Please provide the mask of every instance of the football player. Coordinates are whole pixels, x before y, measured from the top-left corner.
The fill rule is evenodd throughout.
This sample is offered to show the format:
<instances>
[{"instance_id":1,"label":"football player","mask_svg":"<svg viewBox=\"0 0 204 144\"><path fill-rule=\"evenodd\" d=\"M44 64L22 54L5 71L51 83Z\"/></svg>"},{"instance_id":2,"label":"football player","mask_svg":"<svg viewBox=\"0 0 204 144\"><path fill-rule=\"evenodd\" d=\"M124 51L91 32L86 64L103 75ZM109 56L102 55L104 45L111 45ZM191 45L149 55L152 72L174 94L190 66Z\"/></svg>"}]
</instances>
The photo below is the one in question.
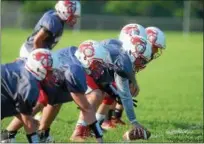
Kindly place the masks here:
<instances>
[{"instance_id":1,"label":"football player","mask_svg":"<svg viewBox=\"0 0 204 144\"><path fill-rule=\"evenodd\" d=\"M90 87L89 95L95 95L95 97L102 97L102 93L103 91L107 93L112 93L112 88L113 88L110 83L113 79L114 80L117 88L120 93L120 97L122 102L124 106L128 117L134 128L136 128L141 134L142 136L144 130L143 126L140 125L136 119L133 107L132 97L129 91L129 81L130 81L135 85L137 85L134 74L135 69L137 71L142 67L145 65L141 62L145 62L149 60L150 60L151 54L151 49L150 44L147 43L146 40L141 37L132 37L134 38L130 40L135 40L140 42L144 40L144 47L140 52L140 47L137 47L136 43L135 45L131 47L132 49L133 50L129 52L134 55L129 56L128 52L123 51L122 48L122 43L119 41L114 39L102 41L101 44L105 46L108 50L110 52L113 63L113 65L109 67L108 71L110 76L108 80L106 85L105 81L103 77L97 81L93 79L89 78L87 84L88 82L89 89ZM80 118L75 129L72 135L71 139L75 140L79 139L83 139L90 135L87 133L88 129L86 126L86 124L82 122L80 124ZM99 123L102 121L105 116L97 112L96 117ZM106 99L106 104L107 104L111 105L113 101L112 99ZM107 78L107 75L104 77Z\"/></svg>"},{"instance_id":2,"label":"football player","mask_svg":"<svg viewBox=\"0 0 204 144\"><path fill-rule=\"evenodd\" d=\"M39 142L39 138L36 132L37 127L34 122L33 118L31 114L32 113L32 109L35 105L39 96L40 86L39 82L45 79L48 75L52 73L52 67L53 61L52 56L50 51L45 49L38 49L31 52L25 64L21 61L16 61L11 63L3 64L1 66L1 119L8 117L14 116L20 121L21 121L25 129L27 138L29 143L34 143ZM6 137L6 133L2 133L1 137ZM3 139L1 142L5 142Z\"/></svg>"},{"instance_id":3,"label":"football player","mask_svg":"<svg viewBox=\"0 0 204 144\"><path fill-rule=\"evenodd\" d=\"M159 28L155 27L147 27L145 30L146 36L148 41L151 43L152 47L152 52L151 61L161 56L163 50L165 50L166 46L165 34ZM116 106L115 110L110 112L111 113L109 116L109 121L105 121L102 126L106 129L113 128L114 125L120 124L124 125L125 123L121 120L123 109L122 105L118 103ZM121 41L126 40L122 37L124 37L126 32L125 33L124 28L129 29L131 28L125 28L130 26L130 24L128 24L122 29L120 35L120 39ZM137 96L139 92L139 88L140 87L136 88L132 87L133 95L133 96ZM130 29L129 34L130 34L134 33L134 29L132 29L132 32ZM138 31L145 31L143 30L145 29L140 27ZM133 89L138 89L138 90L136 91ZM142 36L145 37L145 35ZM148 64L150 62L149 60ZM137 25L136 23L135 25ZM135 92L137 93L134 93Z\"/></svg>"},{"instance_id":4,"label":"football player","mask_svg":"<svg viewBox=\"0 0 204 144\"><path fill-rule=\"evenodd\" d=\"M108 113L107 117L107 120L104 121L102 125L102 128L108 130L106 129L115 128L116 124L126 124L120 119L116 119L116 117L118 117L122 116L123 107L122 106L120 99L117 100L119 100L118 102L120 103L116 103L114 102L112 106L109 106L107 102L110 101L111 101L109 97L105 97L105 98L98 111L104 118L103 118L104 120L106 116L104 115ZM127 35L137 35L141 36L145 38L147 37L146 34L145 29L142 25L138 24L126 24L121 30L119 37L120 40L124 40L121 42L127 41ZM133 96L137 96L139 92L139 85L133 85L131 82L129 86L130 87L130 91L132 95ZM110 108L108 107L111 107L111 110L108 112L106 111ZM132 101L135 102L135 101L136 100Z\"/></svg>"},{"instance_id":5,"label":"football player","mask_svg":"<svg viewBox=\"0 0 204 144\"><path fill-rule=\"evenodd\" d=\"M52 54L56 63L52 64L59 70L66 70L65 72L57 71L58 72L53 71L54 75L51 82L47 81L52 85L54 84L58 86L50 89L48 84L44 83L42 84L43 90L48 94L48 103L50 96L60 97L64 95L61 91L68 89L72 97L77 104L79 104L80 109L85 121L95 133L96 139L97 137L98 142L102 142L102 133L100 132L100 128L96 122L92 123L93 119L91 113L93 109L88 104L86 100L81 96L79 94L84 92L84 85L80 83L85 81L86 84L84 75L78 67L80 66L87 73L97 78L101 74L106 61L110 61L109 55L108 51L95 42L91 41L86 41L81 44L78 49L78 51L76 47L65 48L57 51ZM49 108L45 107L43 110L43 113L39 128L40 136L45 140L40 142L45 142L49 137L49 129L53 120L57 114L59 110L60 106L56 107L48 104ZM7 128L8 132L15 131L18 126L17 123L12 123L14 124ZM73 98L72 93L78 95L78 96ZM45 98L42 102L47 103ZM65 73L65 77L64 74L62 74Z\"/></svg>"},{"instance_id":6,"label":"football player","mask_svg":"<svg viewBox=\"0 0 204 144\"><path fill-rule=\"evenodd\" d=\"M57 2L55 6L55 10L50 10L45 13L38 22L35 27L32 33L23 44L20 50L20 57L27 57L30 52L34 49L44 47L42 48L51 49L57 44L61 37L63 33L64 28L64 24L66 23L71 26L73 26L77 22L77 18L81 17L80 16L81 6L79 1L69 0L65 0L63 1L61 0Z\"/></svg>"}]
</instances>

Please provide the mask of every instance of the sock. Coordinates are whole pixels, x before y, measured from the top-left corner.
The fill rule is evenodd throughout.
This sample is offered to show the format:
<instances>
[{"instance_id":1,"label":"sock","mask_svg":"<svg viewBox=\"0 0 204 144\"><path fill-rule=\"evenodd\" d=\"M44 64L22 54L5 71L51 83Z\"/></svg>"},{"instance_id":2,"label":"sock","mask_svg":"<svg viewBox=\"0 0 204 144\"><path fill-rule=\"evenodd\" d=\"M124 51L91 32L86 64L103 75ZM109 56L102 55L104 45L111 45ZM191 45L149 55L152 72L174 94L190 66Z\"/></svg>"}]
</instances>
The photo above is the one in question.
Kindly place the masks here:
<instances>
[{"instance_id":1,"label":"sock","mask_svg":"<svg viewBox=\"0 0 204 144\"><path fill-rule=\"evenodd\" d=\"M8 132L9 138L15 138L15 137L17 133L17 131L11 131L5 130Z\"/></svg>"},{"instance_id":2,"label":"sock","mask_svg":"<svg viewBox=\"0 0 204 144\"><path fill-rule=\"evenodd\" d=\"M112 109L111 108L108 112L108 115L107 120L111 120L111 118L113 114L114 110Z\"/></svg>"},{"instance_id":3,"label":"sock","mask_svg":"<svg viewBox=\"0 0 204 144\"><path fill-rule=\"evenodd\" d=\"M122 116L123 110L117 109L113 112L115 113L115 117L116 119L120 119Z\"/></svg>"},{"instance_id":4,"label":"sock","mask_svg":"<svg viewBox=\"0 0 204 144\"><path fill-rule=\"evenodd\" d=\"M101 124L102 124L106 117L106 116L102 114L96 113L96 118L100 125Z\"/></svg>"},{"instance_id":5,"label":"sock","mask_svg":"<svg viewBox=\"0 0 204 144\"><path fill-rule=\"evenodd\" d=\"M81 125L85 126L89 125L83 120L80 120L80 118L77 122L77 125Z\"/></svg>"},{"instance_id":6,"label":"sock","mask_svg":"<svg viewBox=\"0 0 204 144\"><path fill-rule=\"evenodd\" d=\"M41 139L49 137L50 128L49 128L45 130L38 130L38 134L40 138Z\"/></svg>"}]
</instances>

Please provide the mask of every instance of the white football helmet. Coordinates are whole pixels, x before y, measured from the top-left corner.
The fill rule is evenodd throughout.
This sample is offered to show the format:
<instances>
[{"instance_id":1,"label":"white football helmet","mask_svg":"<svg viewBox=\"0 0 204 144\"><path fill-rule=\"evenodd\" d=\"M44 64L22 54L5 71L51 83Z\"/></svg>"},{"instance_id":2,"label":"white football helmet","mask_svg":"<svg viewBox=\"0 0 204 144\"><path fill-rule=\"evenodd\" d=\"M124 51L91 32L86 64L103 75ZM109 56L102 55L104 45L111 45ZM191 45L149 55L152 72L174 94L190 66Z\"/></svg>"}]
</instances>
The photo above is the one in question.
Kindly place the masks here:
<instances>
[{"instance_id":1,"label":"white football helmet","mask_svg":"<svg viewBox=\"0 0 204 144\"><path fill-rule=\"evenodd\" d=\"M151 44L143 37L138 35L127 35L124 40L120 40L123 42L123 48L127 53L132 62L134 67L136 71L138 71L144 68L149 61L151 60L152 52Z\"/></svg>"},{"instance_id":2,"label":"white football helmet","mask_svg":"<svg viewBox=\"0 0 204 144\"><path fill-rule=\"evenodd\" d=\"M76 52L75 51L75 55L79 61L80 61L84 68L89 70L96 79L100 77L100 76L103 72L104 68L108 66L108 65L112 63L112 62L109 51L99 42L92 40L89 40L82 42L79 46Z\"/></svg>"},{"instance_id":3,"label":"white football helmet","mask_svg":"<svg viewBox=\"0 0 204 144\"><path fill-rule=\"evenodd\" d=\"M145 29L146 31L148 41L152 44L152 54L153 52L152 58L154 58L154 59L158 57L162 54L162 49L163 51L166 47L166 40L164 32L162 32L159 28L155 27L148 27Z\"/></svg>"},{"instance_id":4,"label":"white football helmet","mask_svg":"<svg viewBox=\"0 0 204 144\"><path fill-rule=\"evenodd\" d=\"M40 48L33 50L29 55L26 62L25 67L28 71L32 73L38 80L42 80L45 79L49 72L52 71L53 60L52 55L50 51L50 50L45 49L41 48Z\"/></svg>"},{"instance_id":5,"label":"white football helmet","mask_svg":"<svg viewBox=\"0 0 204 144\"><path fill-rule=\"evenodd\" d=\"M128 24L126 25L122 28L120 32L119 39L122 40L126 38L128 34L129 35L138 35L144 37L145 39L147 38L146 34L145 29L142 25L138 24Z\"/></svg>"},{"instance_id":6,"label":"white football helmet","mask_svg":"<svg viewBox=\"0 0 204 144\"><path fill-rule=\"evenodd\" d=\"M60 0L56 3L55 8L57 12L57 13L61 19L65 21L71 26L72 26L77 22L77 18L81 16L81 5L79 1L73 0Z\"/></svg>"}]
</instances>

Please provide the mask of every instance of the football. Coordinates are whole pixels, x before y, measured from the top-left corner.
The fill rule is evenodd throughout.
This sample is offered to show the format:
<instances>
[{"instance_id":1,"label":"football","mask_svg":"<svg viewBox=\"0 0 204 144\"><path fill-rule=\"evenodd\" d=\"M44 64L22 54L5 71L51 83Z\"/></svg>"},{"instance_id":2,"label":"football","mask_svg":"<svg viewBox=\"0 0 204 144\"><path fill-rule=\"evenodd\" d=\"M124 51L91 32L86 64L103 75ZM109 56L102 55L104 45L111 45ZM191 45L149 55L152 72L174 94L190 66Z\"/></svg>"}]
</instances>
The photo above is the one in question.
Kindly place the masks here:
<instances>
[{"instance_id":1,"label":"football","mask_svg":"<svg viewBox=\"0 0 204 144\"><path fill-rule=\"evenodd\" d=\"M123 136L123 139L127 141L134 140L142 139L146 140L149 139L150 135L151 137L151 133L147 130L143 129L143 134L141 135L139 135L136 128L132 129L128 131L127 130Z\"/></svg>"}]
</instances>

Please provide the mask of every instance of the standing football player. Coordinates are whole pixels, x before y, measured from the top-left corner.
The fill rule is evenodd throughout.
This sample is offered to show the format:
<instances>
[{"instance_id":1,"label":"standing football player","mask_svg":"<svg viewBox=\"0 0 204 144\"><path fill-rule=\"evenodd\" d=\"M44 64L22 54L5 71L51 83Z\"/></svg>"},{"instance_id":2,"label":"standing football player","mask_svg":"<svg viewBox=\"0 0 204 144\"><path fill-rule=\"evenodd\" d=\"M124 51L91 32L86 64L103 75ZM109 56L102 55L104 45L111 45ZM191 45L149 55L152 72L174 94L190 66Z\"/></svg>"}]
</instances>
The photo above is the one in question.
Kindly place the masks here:
<instances>
[{"instance_id":1,"label":"standing football player","mask_svg":"<svg viewBox=\"0 0 204 144\"><path fill-rule=\"evenodd\" d=\"M77 22L77 18L81 17L80 16L81 6L79 1L69 0L65 0L63 1L61 0L57 2L55 6L55 10L50 10L45 13L38 22L35 27L32 33L23 44L20 50L20 57L27 57L30 52L34 49L39 48L53 49L55 46L59 41L63 33L64 28L64 24L66 23L72 27Z\"/></svg>"},{"instance_id":2,"label":"standing football player","mask_svg":"<svg viewBox=\"0 0 204 144\"><path fill-rule=\"evenodd\" d=\"M40 86L39 82L45 79L48 75L52 73L52 67L53 61L52 56L50 51L45 49L39 49L32 51L27 60L25 64L20 61L18 61L1 65L1 119L8 117L15 116L18 120L22 122L25 130L27 138L29 143L35 143L39 142L39 138L36 132L37 128L34 122L33 118L31 114L32 113L32 109L35 105L37 101L39 94ZM7 139L4 137L8 137L8 135L3 135L7 133L5 133L1 135L1 139ZM3 142L9 142L7 141L0 141Z\"/></svg>"}]
</instances>

